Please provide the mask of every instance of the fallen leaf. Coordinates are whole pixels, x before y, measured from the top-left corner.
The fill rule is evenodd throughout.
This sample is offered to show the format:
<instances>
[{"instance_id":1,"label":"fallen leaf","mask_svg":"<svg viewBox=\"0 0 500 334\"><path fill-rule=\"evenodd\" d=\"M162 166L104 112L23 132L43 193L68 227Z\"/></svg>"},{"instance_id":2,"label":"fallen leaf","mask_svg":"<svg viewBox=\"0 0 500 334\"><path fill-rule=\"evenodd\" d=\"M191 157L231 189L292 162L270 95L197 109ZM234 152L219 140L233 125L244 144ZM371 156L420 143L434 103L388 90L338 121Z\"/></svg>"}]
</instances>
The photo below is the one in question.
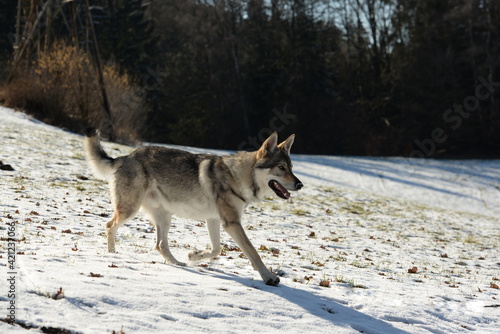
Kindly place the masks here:
<instances>
[{"instance_id":1,"label":"fallen leaf","mask_svg":"<svg viewBox=\"0 0 500 334\"><path fill-rule=\"evenodd\" d=\"M330 287L330 281L326 280L323 280L319 282L319 285L323 287Z\"/></svg>"},{"instance_id":2,"label":"fallen leaf","mask_svg":"<svg viewBox=\"0 0 500 334\"><path fill-rule=\"evenodd\" d=\"M408 268L408 273L412 274L416 274L418 272L418 268L414 266L415 267L413 267L409 269Z\"/></svg>"},{"instance_id":3,"label":"fallen leaf","mask_svg":"<svg viewBox=\"0 0 500 334\"><path fill-rule=\"evenodd\" d=\"M52 299L56 300L63 299L64 297L64 293L62 287L60 287L60 288L52 297Z\"/></svg>"}]
</instances>

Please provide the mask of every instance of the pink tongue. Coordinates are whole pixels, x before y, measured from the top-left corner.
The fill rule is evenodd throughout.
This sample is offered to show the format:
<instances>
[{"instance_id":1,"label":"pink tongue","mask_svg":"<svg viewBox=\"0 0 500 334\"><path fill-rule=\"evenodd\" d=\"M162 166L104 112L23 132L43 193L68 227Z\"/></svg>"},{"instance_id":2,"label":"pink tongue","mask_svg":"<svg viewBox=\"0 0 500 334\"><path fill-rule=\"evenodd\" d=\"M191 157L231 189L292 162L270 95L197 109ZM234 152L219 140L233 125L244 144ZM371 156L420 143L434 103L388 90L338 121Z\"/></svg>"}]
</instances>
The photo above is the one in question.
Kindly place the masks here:
<instances>
[{"instance_id":1,"label":"pink tongue","mask_svg":"<svg viewBox=\"0 0 500 334\"><path fill-rule=\"evenodd\" d=\"M277 182L275 182L275 184L276 186L287 199L290 198L290 194L282 185Z\"/></svg>"}]
</instances>

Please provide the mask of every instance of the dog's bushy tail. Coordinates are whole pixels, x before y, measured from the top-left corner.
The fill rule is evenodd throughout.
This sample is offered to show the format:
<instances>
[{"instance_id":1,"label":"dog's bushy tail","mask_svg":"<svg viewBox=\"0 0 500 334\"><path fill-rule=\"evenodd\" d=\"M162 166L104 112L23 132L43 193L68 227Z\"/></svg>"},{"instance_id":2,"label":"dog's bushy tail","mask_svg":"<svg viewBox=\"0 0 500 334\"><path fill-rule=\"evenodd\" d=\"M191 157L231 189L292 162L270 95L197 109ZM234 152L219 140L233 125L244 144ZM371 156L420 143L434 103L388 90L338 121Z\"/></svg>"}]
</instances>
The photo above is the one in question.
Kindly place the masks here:
<instances>
[{"instance_id":1,"label":"dog's bushy tail","mask_svg":"<svg viewBox=\"0 0 500 334\"><path fill-rule=\"evenodd\" d=\"M105 152L100 143L100 139L99 132L94 130L89 130L86 134L84 145L85 152L88 163L93 171L96 175L102 178L108 178L117 168L116 164L116 160L111 157Z\"/></svg>"}]
</instances>

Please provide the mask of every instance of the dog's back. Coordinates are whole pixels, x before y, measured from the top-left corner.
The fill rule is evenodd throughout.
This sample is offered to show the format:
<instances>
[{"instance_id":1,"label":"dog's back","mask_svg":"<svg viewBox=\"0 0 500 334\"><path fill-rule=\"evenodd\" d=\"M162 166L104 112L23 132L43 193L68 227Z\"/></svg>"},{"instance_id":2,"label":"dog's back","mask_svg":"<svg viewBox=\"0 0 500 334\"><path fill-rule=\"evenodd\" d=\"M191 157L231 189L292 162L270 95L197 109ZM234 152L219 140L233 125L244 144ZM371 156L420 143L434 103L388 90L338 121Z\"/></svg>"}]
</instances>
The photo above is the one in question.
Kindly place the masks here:
<instances>
[{"instance_id":1,"label":"dog's back","mask_svg":"<svg viewBox=\"0 0 500 334\"><path fill-rule=\"evenodd\" d=\"M205 161L212 161L221 157L207 154L194 154L183 150L173 149L157 146L149 146L138 149L128 156L123 167L127 165L128 161L137 161L141 166L146 178L151 181L155 180L160 188L165 192L165 196L174 198L178 196L184 197L179 192L186 191L191 192L195 190L200 191L199 179L200 165ZM182 200L180 197L175 200Z\"/></svg>"},{"instance_id":2,"label":"dog's back","mask_svg":"<svg viewBox=\"0 0 500 334\"><path fill-rule=\"evenodd\" d=\"M148 146L140 148L128 155L116 158L109 157L102 148L98 136L86 137L85 144L86 152L90 166L96 174L102 177L110 178L112 198L115 206L121 203L128 203L130 214L135 213L139 207L152 209L162 206L169 212L183 217L201 220L214 216L215 207L208 203L213 199L212 184L205 185L200 182L200 173L204 173L202 165L206 166L207 169L222 157L208 154L194 154L183 150L154 146ZM221 175L217 175L220 182Z\"/></svg>"}]
</instances>

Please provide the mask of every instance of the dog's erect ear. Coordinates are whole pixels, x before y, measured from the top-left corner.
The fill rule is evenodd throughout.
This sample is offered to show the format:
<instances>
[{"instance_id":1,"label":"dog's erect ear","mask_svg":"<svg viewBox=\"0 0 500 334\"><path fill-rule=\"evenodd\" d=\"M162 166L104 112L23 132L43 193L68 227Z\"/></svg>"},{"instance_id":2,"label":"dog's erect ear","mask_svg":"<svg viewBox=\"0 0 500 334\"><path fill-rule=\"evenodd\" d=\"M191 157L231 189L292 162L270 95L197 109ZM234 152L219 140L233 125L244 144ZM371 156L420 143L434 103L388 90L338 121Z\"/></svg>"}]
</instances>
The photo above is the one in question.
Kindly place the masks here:
<instances>
[{"instance_id":1,"label":"dog's erect ear","mask_svg":"<svg viewBox=\"0 0 500 334\"><path fill-rule=\"evenodd\" d=\"M284 150L290 155L290 151L292 146L294 142L295 134L293 134L290 136L284 141L277 146L279 149Z\"/></svg>"},{"instance_id":2,"label":"dog's erect ear","mask_svg":"<svg viewBox=\"0 0 500 334\"><path fill-rule=\"evenodd\" d=\"M258 151L257 156L258 159L263 158L267 156L269 156L276 150L277 146L278 137L277 132L273 132L264 142Z\"/></svg>"}]
</instances>

